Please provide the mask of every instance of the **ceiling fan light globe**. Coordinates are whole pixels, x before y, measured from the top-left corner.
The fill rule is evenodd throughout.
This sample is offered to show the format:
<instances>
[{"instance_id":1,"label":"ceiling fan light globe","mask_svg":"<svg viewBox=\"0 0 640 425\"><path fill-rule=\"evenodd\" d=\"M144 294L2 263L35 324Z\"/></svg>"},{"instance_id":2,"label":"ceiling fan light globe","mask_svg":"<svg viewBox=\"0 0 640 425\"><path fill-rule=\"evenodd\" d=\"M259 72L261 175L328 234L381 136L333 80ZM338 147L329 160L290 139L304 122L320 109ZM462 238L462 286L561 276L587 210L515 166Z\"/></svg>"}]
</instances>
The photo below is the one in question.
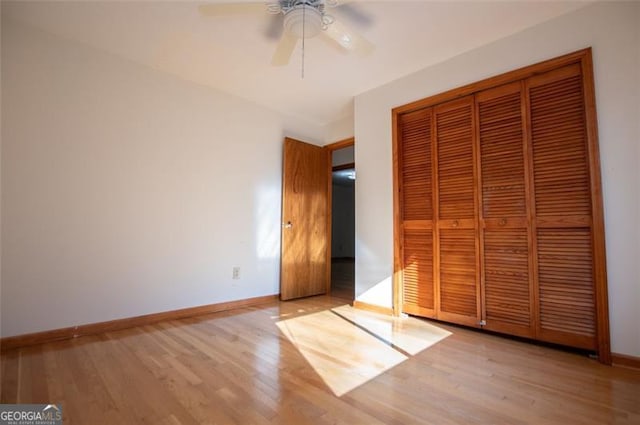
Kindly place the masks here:
<instances>
[{"instance_id":1,"label":"ceiling fan light globe","mask_svg":"<svg viewBox=\"0 0 640 425\"><path fill-rule=\"evenodd\" d=\"M298 38L310 38L316 36L322 30L323 24L322 14L315 8L306 4L297 6L288 11L284 17L284 27L286 32L292 36Z\"/></svg>"}]
</instances>

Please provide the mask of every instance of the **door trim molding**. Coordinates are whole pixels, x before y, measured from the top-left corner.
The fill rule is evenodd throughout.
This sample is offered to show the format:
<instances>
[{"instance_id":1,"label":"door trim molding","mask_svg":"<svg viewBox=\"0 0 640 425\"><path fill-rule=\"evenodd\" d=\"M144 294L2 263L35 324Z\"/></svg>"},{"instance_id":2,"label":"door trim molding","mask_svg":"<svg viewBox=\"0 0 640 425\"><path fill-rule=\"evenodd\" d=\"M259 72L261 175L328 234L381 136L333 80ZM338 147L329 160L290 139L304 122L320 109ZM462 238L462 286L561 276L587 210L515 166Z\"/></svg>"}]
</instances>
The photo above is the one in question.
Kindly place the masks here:
<instances>
[{"instance_id":1,"label":"door trim molding","mask_svg":"<svg viewBox=\"0 0 640 425\"><path fill-rule=\"evenodd\" d=\"M324 146L332 152L346 147L353 146L355 143L355 139L354 137L350 137Z\"/></svg>"}]
</instances>

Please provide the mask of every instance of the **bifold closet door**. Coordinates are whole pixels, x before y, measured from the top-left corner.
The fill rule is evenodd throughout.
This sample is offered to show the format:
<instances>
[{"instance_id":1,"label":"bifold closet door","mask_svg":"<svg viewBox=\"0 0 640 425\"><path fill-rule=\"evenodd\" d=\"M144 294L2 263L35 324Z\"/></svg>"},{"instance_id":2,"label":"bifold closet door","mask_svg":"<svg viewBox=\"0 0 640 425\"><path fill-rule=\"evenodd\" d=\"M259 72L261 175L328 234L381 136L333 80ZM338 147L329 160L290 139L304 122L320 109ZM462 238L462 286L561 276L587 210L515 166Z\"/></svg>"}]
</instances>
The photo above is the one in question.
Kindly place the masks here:
<instances>
[{"instance_id":1,"label":"bifold closet door","mask_svg":"<svg viewBox=\"0 0 640 425\"><path fill-rule=\"evenodd\" d=\"M575 64L527 79L531 132L531 165L533 172L534 234L537 251L537 267L539 310L538 339L589 349L597 349L595 286L594 276L593 231L591 182L585 113L584 88L581 65Z\"/></svg>"},{"instance_id":2,"label":"bifold closet door","mask_svg":"<svg viewBox=\"0 0 640 425\"><path fill-rule=\"evenodd\" d=\"M400 204L400 252L402 287L402 312L428 317L435 317L434 300L433 257L433 215L432 122L432 110L429 108L399 115L398 120L398 148L397 156L399 173L398 177Z\"/></svg>"},{"instance_id":3,"label":"bifold closet door","mask_svg":"<svg viewBox=\"0 0 640 425\"><path fill-rule=\"evenodd\" d=\"M531 238L528 223L529 207L527 197L530 188L527 181L526 152L526 138L524 85L521 81L481 92L476 95L476 108L478 119L478 134L480 182L480 238L482 266L482 300L484 327L490 330L528 337L535 337L535 292L530 254Z\"/></svg>"},{"instance_id":4,"label":"bifold closet door","mask_svg":"<svg viewBox=\"0 0 640 425\"><path fill-rule=\"evenodd\" d=\"M473 95L464 98L439 105L434 108L436 163L436 254L436 311L438 319L473 326L480 326L480 298L476 198L476 183L474 143L474 110Z\"/></svg>"}]
</instances>

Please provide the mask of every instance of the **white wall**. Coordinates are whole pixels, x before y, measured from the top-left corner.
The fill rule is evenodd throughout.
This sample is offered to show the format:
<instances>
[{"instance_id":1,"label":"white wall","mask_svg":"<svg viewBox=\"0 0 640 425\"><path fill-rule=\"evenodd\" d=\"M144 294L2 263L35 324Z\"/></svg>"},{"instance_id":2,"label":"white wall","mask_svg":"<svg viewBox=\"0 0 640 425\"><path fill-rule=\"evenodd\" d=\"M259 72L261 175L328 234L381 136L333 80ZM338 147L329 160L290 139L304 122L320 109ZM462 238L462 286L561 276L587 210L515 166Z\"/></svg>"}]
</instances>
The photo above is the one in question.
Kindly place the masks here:
<instances>
[{"instance_id":1,"label":"white wall","mask_svg":"<svg viewBox=\"0 0 640 425\"><path fill-rule=\"evenodd\" d=\"M391 307L391 278L393 260L391 108L514 69L590 46L593 50L605 209L606 237L612 348L614 352L640 356L640 252L638 243L640 232L640 195L637 188L640 184L639 165L640 121L640 3L625 3L612 2L592 5L438 64L358 96L355 100L355 154L358 167L358 184L356 190L356 295L361 300Z\"/></svg>"},{"instance_id":2,"label":"white wall","mask_svg":"<svg viewBox=\"0 0 640 425\"><path fill-rule=\"evenodd\" d=\"M639 305L640 295L640 288L638 288L640 277L640 184L636 184L637 191L636 194L636 227L635 248L632 252L632 258L635 252L635 256L636 274L636 295L635 302L632 297L632 301ZM635 47L636 45L636 63L635 61L637 83L636 86L636 96L640 96L640 68L640 29L636 33ZM636 172L638 177L640 178L640 170L637 169L637 164L640 164L640 118L640 105L637 105L636 120L637 125L636 142ZM636 7L636 25L640 20L640 7ZM635 348L636 355L640 350L637 348L639 344L635 344L636 350ZM640 339L640 335L636 335L638 339Z\"/></svg>"},{"instance_id":3,"label":"white wall","mask_svg":"<svg viewBox=\"0 0 640 425\"><path fill-rule=\"evenodd\" d=\"M0 103L0 241L2 240L2 185L2 143L2 136L1 138L2 130L2 112L1 101ZM1 303L2 297L2 278L1 280L2 272L2 244L0 243L0 334L1 336L2 322L2 307ZM0 71L2 68L2 58L0 53ZM0 100L2 97L2 86L0 83ZM0 7L0 23L2 18L2 7ZM2 35L0 30L0 47L2 42Z\"/></svg>"},{"instance_id":4,"label":"white wall","mask_svg":"<svg viewBox=\"0 0 640 425\"><path fill-rule=\"evenodd\" d=\"M2 336L6 336L270 294L279 293L279 273L282 139L286 135L322 144L327 130L300 123L235 97L171 77L114 56L4 20L2 24L2 283ZM231 280L233 266L241 266L240 280Z\"/></svg>"}]
</instances>

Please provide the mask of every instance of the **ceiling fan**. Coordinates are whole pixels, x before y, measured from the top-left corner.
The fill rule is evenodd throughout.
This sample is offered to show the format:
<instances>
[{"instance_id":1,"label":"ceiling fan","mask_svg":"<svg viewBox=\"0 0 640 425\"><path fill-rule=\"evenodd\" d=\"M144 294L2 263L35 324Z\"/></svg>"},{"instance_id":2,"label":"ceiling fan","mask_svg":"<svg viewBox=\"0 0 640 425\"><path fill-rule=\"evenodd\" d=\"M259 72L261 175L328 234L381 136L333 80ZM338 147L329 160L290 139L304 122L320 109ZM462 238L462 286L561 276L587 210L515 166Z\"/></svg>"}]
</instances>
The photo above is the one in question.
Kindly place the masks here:
<instances>
[{"instance_id":1,"label":"ceiling fan","mask_svg":"<svg viewBox=\"0 0 640 425\"><path fill-rule=\"evenodd\" d=\"M243 2L213 3L199 6L199 12L204 16L219 16L243 13L262 13L266 12L272 15L272 19L265 33L266 37L279 40L271 62L275 66L282 66L287 64L300 39L302 42L302 49L304 59L304 40L322 34L339 45L344 50L365 55L370 53L373 49L373 45L363 37L335 18L330 9L340 10L342 14L349 16L352 21L366 25L370 23L370 18L350 5L353 0L268 0L264 2Z\"/></svg>"}]
</instances>

